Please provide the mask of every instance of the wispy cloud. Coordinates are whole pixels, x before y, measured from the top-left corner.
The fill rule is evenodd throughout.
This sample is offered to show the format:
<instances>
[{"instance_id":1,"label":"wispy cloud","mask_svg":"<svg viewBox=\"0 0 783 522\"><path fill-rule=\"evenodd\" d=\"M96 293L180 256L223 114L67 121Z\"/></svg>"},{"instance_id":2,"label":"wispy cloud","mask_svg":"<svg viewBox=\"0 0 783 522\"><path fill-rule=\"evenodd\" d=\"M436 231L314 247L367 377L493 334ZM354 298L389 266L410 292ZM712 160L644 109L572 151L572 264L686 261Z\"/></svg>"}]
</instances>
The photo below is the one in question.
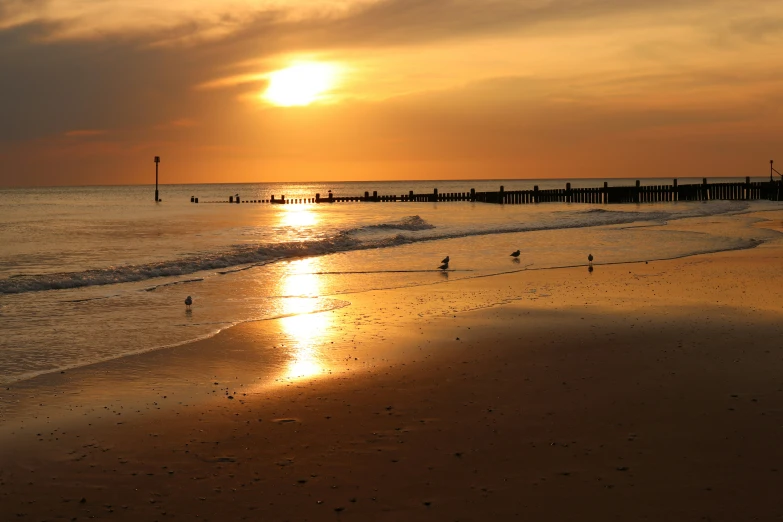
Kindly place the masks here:
<instances>
[{"instance_id":1,"label":"wispy cloud","mask_svg":"<svg viewBox=\"0 0 783 522\"><path fill-rule=\"evenodd\" d=\"M268 73L247 73L228 76L207 81L195 86L196 89L202 89L206 90L229 87L234 87L247 84L258 84L268 82Z\"/></svg>"},{"instance_id":2,"label":"wispy cloud","mask_svg":"<svg viewBox=\"0 0 783 522\"><path fill-rule=\"evenodd\" d=\"M198 125L198 121L194 119L190 118L181 118L173 120L167 122L156 125L154 129L163 130L174 130L190 128L194 127Z\"/></svg>"},{"instance_id":3,"label":"wispy cloud","mask_svg":"<svg viewBox=\"0 0 783 522\"><path fill-rule=\"evenodd\" d=\"M116 154L126 160L139 151L165 154L169 161L192 162L194 170L210 164L209 154L241 156L241 167L253 171L273 161L279 174L296 161L301 165L354 161L377 165L395 162L426 162L454 166L455 161L532 165L544 162L548 150L562 154L589 141L598 150L633 136L640 140L627 150L643 151L643 144L673 136L725 140L724 150L751 150L736 135L751 136L758 128L758 143L781 135L772 120L781 119L783 80L776 60L783 41L783 4L766 0L321 0L295 2L276 0L161 2L62 0L0 0L0 153L21 147L79 153L80 160L92 154L103 168ZM336 105L303 109L276 109L257 102L270 72L304 57L346 65ZM581 150L596 164L610 165L610 158ZM73 170L75 177L84 170L84 161Z\"/></svg>"},{"instance_id":4,"label":"wispy cloud","mask_svg":"<svg viewBox=\"0 0 783 522\"><path fill-rule=\"evenodd\" d=\"M72 138L92 137L104 135L108 132L105 130L99 130L86 129L82 130L73 130L67 131L63 134L67 137Z\"/></svg>"}]
</instances>

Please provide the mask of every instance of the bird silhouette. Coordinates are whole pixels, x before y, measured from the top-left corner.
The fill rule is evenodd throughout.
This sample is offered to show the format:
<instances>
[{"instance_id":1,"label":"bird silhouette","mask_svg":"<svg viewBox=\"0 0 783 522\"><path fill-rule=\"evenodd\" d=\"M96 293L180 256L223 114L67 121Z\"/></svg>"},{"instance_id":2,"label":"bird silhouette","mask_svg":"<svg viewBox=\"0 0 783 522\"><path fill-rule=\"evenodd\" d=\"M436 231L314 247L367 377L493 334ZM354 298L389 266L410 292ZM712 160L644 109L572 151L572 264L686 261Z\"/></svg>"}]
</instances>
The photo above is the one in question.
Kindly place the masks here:
<instances>
[{"instance_id":1,"label":"bird silhouette","mask_svg":"<svg viewBox=\"0 0 783 522\"><path fill-rule=\"evenodd\" d=\"M450 260L450 258L451 257L447 256L440 262L443 263L448 264Z\"/></svg>"},{"instance_id":2,"label":"bird silhouette","mask_svg":"<svg viewBox=\"0 0 783 522\"><path fill-rule=\"evenodd\" d=\"M516 250L516 251L510 254L510 256L515 257L513 258L518 258L520 255L520 250Z\"/></svg>"},{"instance_id":3,"label":"bird silhouette","mask_svg":"<svg viewBox=\"0 0 783 522\"><path fill-rule=\"evenodd\" d=\"M592 254L591 253L588 256L588 260L591 267L594 258Z\"/></svg>"},{"instance_id":4,"label":"bird silhouette","mask_svg":"<svg viewBox=\"0 0 783 522\"><path fill-rule=\"evenodd\" d=\"M187 298L185 300L186 308L189 310L191 306L193 301L191 297L192 296L187 296Z\"/></svg>"}]
</instances>

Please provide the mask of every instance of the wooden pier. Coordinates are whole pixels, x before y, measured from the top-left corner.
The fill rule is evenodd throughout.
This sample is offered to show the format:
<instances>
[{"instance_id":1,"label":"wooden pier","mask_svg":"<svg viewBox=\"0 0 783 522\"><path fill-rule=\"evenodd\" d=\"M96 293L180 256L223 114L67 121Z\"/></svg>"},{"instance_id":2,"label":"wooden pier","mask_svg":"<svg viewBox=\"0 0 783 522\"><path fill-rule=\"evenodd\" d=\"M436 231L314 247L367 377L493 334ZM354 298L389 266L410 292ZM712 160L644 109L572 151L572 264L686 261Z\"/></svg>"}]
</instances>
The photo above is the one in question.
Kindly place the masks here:
<instances>
[{"instance_id":1,"label":"wooden pier","mask_svg":"<svg viewBox=\"0 0 783 522\"><path fill-rule=\"evenodd\" d=\"M207 201L203 203L227 203L307 204L371 202L473 202L497 204L531 204L555 202L600 204L727 200L760 200L783 201L783 180L752 182L747 176L745 182L721 183L709 183L706 177L701 183L679 184L676 178L671 185L642 185L638 179L633 186L611 186L605 181L602 187L574 188L568 182L563 189L549 189L541 190L536 186L531 190L506 191L502 185L498 191L478 192L471 188L469 192L440 193L436 187L432 193L416 194L412 191L401 195L379 195L376 190L372 194L365 192L363 196L337 196L330 192L324 197L317 193L314 198L303 198L287 199L284 195L276 198L273 194L269 199L255 199L241 200L239 195L230 196L228 201ZM198 197L192 196L190 201L198 204Z\"/></svg>"}]
</instances>

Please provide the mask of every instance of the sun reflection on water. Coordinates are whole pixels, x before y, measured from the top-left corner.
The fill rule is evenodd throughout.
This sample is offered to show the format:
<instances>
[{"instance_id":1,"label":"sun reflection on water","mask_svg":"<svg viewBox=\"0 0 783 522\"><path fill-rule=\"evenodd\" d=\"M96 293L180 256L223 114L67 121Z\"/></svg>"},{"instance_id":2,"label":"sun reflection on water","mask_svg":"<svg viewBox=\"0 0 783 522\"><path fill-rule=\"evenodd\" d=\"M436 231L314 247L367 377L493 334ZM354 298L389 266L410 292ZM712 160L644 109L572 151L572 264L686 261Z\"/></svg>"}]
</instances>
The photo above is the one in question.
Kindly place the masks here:
<instances>
[{"instance_id":1,"label":"sun reflection on water","mask_svg":"<svg viewBox=\"0 0 783 522\"><path fill-rule=\"evenodd\" d=\"M283 330L291 338L290 359L283 377L287 379L295 379L311 377L325 372L326 370L319 347L332 321L327 313L308 313L312 308L312 300L320 294L320 277L312 273L317 268L318 258L308 258L292 261L289 265L289 273L280 280L280 295L284 296L283 312L290 315L281 319Z\"/></svg>"},{"instance_id":2,"label":"sun reflection on water","mask_svg":"<svg viewBox=\"0 0 783 522\"><path fill-rule=\"evenodd\" d=\"M318 224L318 218L315 212L302 204L294 204L284 206L284 211L281 215L281 225L289 227L312 227Z\"/></svg>"}]
</instances>

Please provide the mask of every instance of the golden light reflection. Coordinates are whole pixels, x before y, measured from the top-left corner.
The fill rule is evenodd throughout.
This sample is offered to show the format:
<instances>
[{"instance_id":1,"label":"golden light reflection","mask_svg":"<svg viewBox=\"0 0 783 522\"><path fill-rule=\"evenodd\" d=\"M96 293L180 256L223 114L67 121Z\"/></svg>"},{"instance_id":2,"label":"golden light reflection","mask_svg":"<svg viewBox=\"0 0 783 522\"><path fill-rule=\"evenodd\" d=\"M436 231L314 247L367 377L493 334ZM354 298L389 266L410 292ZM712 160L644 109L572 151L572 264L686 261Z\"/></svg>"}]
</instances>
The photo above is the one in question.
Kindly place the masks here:
<instances>
[{"instance_id":1,"label":"golden light reflection","mask_svg":"<svg viewBox=\"0 0 783 522\"><path fill-rule=\"evenodd\" d=\"M305 106L325 98L325 93L334 86L336 77L336 67L327 63L309 62L301 62L290 66L284 69L272 72L269 76L269 84L262 96L268 101L275 105L286 107L295 106Z\"/></svg>"},{"instance_id":2,"label":"golden light reflection","mask_svg":"<svg viewBox=\"0 0 783 522\"><path fill-rule=\"evenodd\" d=\"M285 211L281 216L281 224L285 226L294 227L308 227L318 224L318 219L316 213L305 206L297 205L287 205L284 207Z\"/></svg>"},{"instance_id":3,"label":"golden light reflection","mask_svg":"<svg viewBox=\"0 0 783 522\"><path fill-rule=\"evenodd\" d=\"M317 271L318 258L309 258L294 261L289 264L289 273L280 281L280 295L284 296L283 312L291 315L281 320L284 332L291 338L290 353L291 358L283 377L287 379L295 379L311 377L323 373L325 369L319 348L330 325L330 316L325 313L309 313L313 308L313 298L318 296L320 291L320 277L311 272Z\"/></svg>"}]
</instances>

